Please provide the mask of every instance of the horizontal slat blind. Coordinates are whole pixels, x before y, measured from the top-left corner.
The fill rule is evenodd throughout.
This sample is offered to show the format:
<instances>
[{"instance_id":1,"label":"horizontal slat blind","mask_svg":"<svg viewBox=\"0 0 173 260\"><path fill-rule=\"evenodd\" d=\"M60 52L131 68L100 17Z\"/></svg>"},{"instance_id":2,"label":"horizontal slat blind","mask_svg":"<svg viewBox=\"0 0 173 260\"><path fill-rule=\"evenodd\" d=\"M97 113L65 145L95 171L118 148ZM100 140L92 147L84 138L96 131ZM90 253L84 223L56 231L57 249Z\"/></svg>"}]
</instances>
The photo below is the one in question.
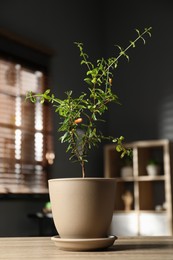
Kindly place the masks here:
<instances>
[{"instance_id":1,"label":"horizontal slat blind","mask_svg":"<svg viewBox=\"0 0 173 260\"><path fill-rule=\"evenodd\" d=\"M33 92L44 91L45 87L45 76L43 72L32 70L10 61L0 59L0 193L47 193L47 173L48 165L52 164L54 156L52 144L53 142L51 122L50 109L48 105L43 106L38 103L34 104L25 101L26 92L32 90Z\"/></svg>"}]
</instances>

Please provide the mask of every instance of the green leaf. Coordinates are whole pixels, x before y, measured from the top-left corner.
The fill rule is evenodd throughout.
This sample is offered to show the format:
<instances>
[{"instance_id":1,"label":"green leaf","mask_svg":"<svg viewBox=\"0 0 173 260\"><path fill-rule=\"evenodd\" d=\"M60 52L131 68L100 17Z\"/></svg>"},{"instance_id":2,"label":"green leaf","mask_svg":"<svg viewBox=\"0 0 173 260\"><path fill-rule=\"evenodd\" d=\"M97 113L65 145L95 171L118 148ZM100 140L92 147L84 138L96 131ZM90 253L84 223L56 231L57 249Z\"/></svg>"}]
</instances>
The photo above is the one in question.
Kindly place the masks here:
<instances>
[{"instance_id":1,"label":"green leaf","mask_svg":"<svg viewBox=\"0 0 173 260\"><path fill-rule=\"evenodd\" d=\"M44 97L42 97L40 101L40 102L42 105L45 101Z\"/></svg>"},{"instance_id":2,"label":"green leaf","mask_svg":"<svg viewBox=\"0 0 173 260\"><path fill-rule=\"evenodd\" d=\"M68 132L64 132L66 133L64 135L60 137L61 142L62 144L68 135Z\"/></svg>"},{"instance_id":3,"label":"green leaf","mask_svg":"<svg viewBox=\"0 0 173 260\"><path fill-rule=\"evenodd\" d=\"M131 44L134 49L135 47L135 43L132 41L130 41L130 45Z\"/></svg>"},{"instance_id":4,"label":"green leaf","mask_svg":"<svg viewBox=\"0 0 173 260\"><path fill-rule=\"evenodd\" d=\"M92 115L92 119L95 121L97 121L97 118L94 112Z\"/></svg>"},{"instance_id":5,"label":"green leaf","mask_svg":"<svg viewBox=\"0 0 173 260\"><path fill-rule=\"evenodd\" d=\"M85 78L84 80L87 84L92 85L91 79L89 78Z\"/></svg>"},{"instance_id":6,"label":"green leaf","mask_svg":"<svg viewBox=\"0 0 173 260\"><path fill-rule=\"evenodd\" d=\"M122 152L120 157L123 158L125 156L126 152L127 151L124 151Z\"/></svg>"},{"instance_id":7,"label":"green leaf","mask_svg":"<svg viewBox=\"0 0 173 260\"><path fill-rule=\"evenodd\" d=\"M116 151L119 152L123 151L122 150L122 146L121 145L117 145L116 147Z\"/></svg>"},{"instance_id":8,"label":"green leaf","mask_svg":"<svg viewBox=\"0 0 173 260\"><path fill-rule=\"evenodd\" d=\"M87 61L83 60L82 60L80 64L82 65L83 64L87 64Z\"/></svg>"},{"instance_id":9,"label":"green leaf","mask_svg":"<svg viewBox=\"0 0 173 260\"><path fill-rule=\"evenodd\" d=\"M94 72L92 70L88 70L90 71L87 71L86 75L90 75Z\"/></svg>"},{"instance_id":10,"label":"green leaf","mask_svg":"<svg viewBox=\"0 0 173 260\"><path fill-rule=\"evenodd\" d=\"M94 85L95 84L97 83L97 78L94 77L91 81Z\"/></svg>"},{"instance_id":11,"label":"green leaf","mask_svg":"<svg viewBox=\"0 0 173 260\"><path fill-rule=\"evenodd\" d=\"M140 31L137 29L135 29L135 30L140 37Z\"/></svg>"},{"instance_id":12,"label":"green leaf","mask_svg":"<svg viewBox=\"0 0 173 260\"><path fill-rule=\"evenodd\" d=\"M122 137L121 135L119 138L120 141L123 141L124 139L123 135Z\"/></svg>"},{"instance_id":13,"label":"green leaf","mask_svg":"<svg viewBox=\"0 0 173 260\"><path fill-rule=\"evenodd\" d=\"M46 95L48 95L50 93L50 89L48 89L43 93Z\"/></svg>"},{"instance_id":14,"label":"green leaf","mask_svg":"<svg viewBox=\"0 0 173 260\"><path fill-rule=\"evenodd\" d=\"M140 38L143 40L144 44L146 43L145 39L142 37Z\"/></svg>"},{"instance_id":15,"label":"green leaf","mask_svg":"<svg viewBox=\"0 0 173 260\"><path fill-rule=\"evenodd\" d=\"M119 48L120 51L122 51L122 50L121 46L117 45L114 45L118 48Z\"/></svg>"}]
</instances>

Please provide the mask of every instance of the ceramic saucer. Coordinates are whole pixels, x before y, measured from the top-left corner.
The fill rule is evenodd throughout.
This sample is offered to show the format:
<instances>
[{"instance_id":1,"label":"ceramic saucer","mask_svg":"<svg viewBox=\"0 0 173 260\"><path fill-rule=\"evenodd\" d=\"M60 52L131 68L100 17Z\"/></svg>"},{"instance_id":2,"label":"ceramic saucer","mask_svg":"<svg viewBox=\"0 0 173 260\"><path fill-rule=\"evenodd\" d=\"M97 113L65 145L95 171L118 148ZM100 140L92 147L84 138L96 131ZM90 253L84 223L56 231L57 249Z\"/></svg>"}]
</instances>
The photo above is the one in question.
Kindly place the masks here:
<instances>
[{"instance_id":1,"label":"ceramic saucer","mask_svg":"<svg viewBox=\"0 0 173 260\"><path fill-rule=\"evenodd\" d=\"M97 250L104 249L113 245L114 241L118 238L115 236L111 235L105 238L101 238L83 239L69 239L61 238L57 235L52 237L51 238L51 239L59 249L63 250L76 251L82 251Z\"/></svg>"}]
</instances>

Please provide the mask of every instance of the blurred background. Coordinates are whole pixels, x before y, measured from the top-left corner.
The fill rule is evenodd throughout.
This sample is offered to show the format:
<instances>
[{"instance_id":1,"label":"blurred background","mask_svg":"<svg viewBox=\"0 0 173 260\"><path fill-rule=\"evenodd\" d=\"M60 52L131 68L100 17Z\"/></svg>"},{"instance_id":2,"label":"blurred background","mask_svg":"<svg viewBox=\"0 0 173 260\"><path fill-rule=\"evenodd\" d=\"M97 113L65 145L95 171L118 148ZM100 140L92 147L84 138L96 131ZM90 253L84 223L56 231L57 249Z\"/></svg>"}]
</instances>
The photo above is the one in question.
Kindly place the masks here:
<instances>
[{"instance_id":1,"label":"blurred background","mask_svg":"<svg viewBox=\"0 0 173 260\"><path fill-rule=\"evenodd\" d=\"M24 0L0 0L0 51L18 56L22 59L37 65L45 69L48 76L47 86L59 97L63 97L65 91L72 89L76 95L83 90L83 69L80 65L80 59L78 49L74 46L75 41L83 42L85 50L92 59L111 56L116 53L115 44L126 47L131 39L136 38L135 27L142 31L146 27L153 27L152 37L147 39L144 46L141 40L135 49L129 50L130 62L122 58L113 80L113 86L123 106L112 105L106 115L107 123L103 127L104 133L115 136L124 135L127 142L139 140L166 139L173 140L173 74L172 70L173 48L173 36L172 32L173 24L173 2L169 0L130 0L123 0L119 1L113 0L85 0L81 1L73 0ZM29 217L34 212L41 210L49 199L47 194L41 194L19 196L15 195L7 196L2 192L0 196L0 236L14 236L37 235L38 222ZM68 159L68 154L64 153L67 148L59 143L57 129L58 120L55 114L52 114L53 134L54 139L53 143L55 155L54 163L51 167L51 177L80 177L80 167L76 164L71 164ZM88 176L104 176L103 143L97 151L92 151L87 166Z\"/></svg>"}]
</instances>

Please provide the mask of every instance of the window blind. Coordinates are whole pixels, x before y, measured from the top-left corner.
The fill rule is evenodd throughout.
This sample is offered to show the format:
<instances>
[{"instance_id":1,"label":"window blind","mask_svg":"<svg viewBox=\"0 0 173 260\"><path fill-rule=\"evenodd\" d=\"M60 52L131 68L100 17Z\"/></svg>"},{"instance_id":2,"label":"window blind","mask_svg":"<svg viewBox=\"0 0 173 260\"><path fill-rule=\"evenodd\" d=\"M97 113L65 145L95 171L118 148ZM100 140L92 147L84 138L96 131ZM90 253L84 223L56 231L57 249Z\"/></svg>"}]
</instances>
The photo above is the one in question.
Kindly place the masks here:
<instances>
[{"instance_id":1,"label":"window blind","mask_svg":"<svg viewBox=\"0 0 173 260\"><path fill-rule=\"evenodd\" d=\"M45 91L46 77L45 72L33 69L11 61L0 58L0 193L47 193L47 178L49 165L53 163L54 155L53 148L51 120L51 112L48 104L43 106L37 101L35 105L25 100L26 91L41 92Z\"/></svg>"}]
</instances>

